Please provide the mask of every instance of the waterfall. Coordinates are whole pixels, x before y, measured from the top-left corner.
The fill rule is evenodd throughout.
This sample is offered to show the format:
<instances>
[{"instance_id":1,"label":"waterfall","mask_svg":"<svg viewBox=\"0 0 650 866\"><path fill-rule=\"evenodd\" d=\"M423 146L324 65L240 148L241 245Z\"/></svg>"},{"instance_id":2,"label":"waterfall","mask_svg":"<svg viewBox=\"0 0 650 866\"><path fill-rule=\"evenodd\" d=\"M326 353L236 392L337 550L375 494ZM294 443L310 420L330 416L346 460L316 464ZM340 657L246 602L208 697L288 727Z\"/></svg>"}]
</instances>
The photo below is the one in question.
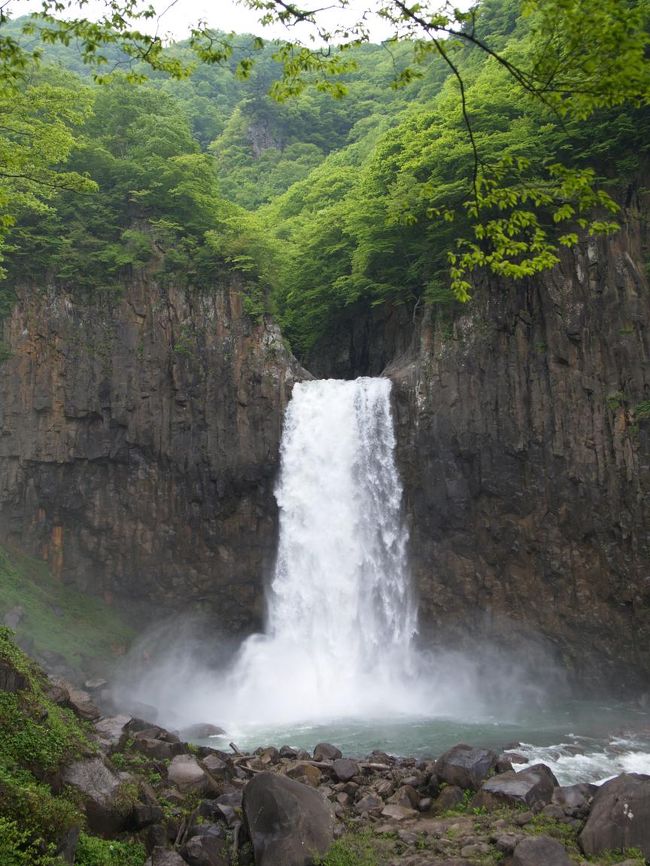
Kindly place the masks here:
<instances>
[{"instance_id":1,"label":"waterfall","mask_svg":"<svg viewBox=\"0 0 650 866\"><path fill-rule=\"evenodd\" d=\"M407 562L407 532L401 518L402 489L394 458L395 441L390 404L391 381L383 378L361 378L353 381L325 380L296 383L286 415L281 448L281 467L276 493L280 516L279 548L274 576L268 594L267 632L246 640L225 691L231 693L231 709L239 720L280 722L402 712L409 701L408 680L413 672L416 614Z\"/></svg>"}]
</instances>

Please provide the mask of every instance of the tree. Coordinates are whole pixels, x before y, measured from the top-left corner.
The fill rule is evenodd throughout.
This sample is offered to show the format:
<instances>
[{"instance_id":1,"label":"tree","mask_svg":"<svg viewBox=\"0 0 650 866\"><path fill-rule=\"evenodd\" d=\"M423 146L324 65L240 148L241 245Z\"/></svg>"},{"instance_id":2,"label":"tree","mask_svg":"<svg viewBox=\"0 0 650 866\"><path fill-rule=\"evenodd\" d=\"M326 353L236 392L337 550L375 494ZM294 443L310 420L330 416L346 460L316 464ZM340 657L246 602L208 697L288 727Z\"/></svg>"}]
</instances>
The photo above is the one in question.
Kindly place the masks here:
<instances>
[{"instance_id":1,"label":"tree","mask_svg":"<svg viewBox=\"0 0 650 866\"><path fill-rule=\"evenodd\" d=\"M302 93L308 86L342 97L346 89L339 77L355 68L353 50L370 39L368 21L373 14L392 29L388 47L406 39L412 50L411 59L396 69L394 86L409 85L435 57L449 75L448 92L458 106L470 155L463 177L455 177L455 196L423 207L424 198L412 209L416 187L403 174L390 194L396 201L391 218L406 224L424 219L456 227L456 242L447 252L452 288L460 301L469 298L471 272L484 267L501 276L523 277L557 263L560 247L575 244L581 232L612 232L616 226L606 214L617 209L611 198L598 188L593 170L546 156L544 165L526 156L508 154L504 160L480 147L478 90L471 85L481 56L515 101L530 100L560 125L592 117L597 112L622 105L647 106L650 92L650 68L646 58L650 0L521 0L486 0L465 12L446 2L407 3L402 0L385 0L366 10L356 21L328 30L322 22L322 9L312 9L282 0L244 0L265 22L278 21L290 26L311 23L319 43L310 48L287 41L276 49L275 57L282 65L283 75L270 86L279 101ZM187 64L178 54L167 52L160 37L134 29L134 25L155 17L155 10L134 0L109 0L105 17L96 23L82 17L64 21L58 17L70 7L60 0L45 0L42 11L26 27L47 43L79 41L85 61L96 65L98 78L135 60L180 78L187 72ZM7 18L0 17L1 78L13 86L38 54L1 29ZM203 26L193 29L189 45L202 61L223 62L232 56L233 40ZM249 75L263 40L255 39L237 61L240 74ZM513 27L523 30L523 39L509 39ZM333 0L343 16L348 0ZM143 73L129 70L131 80Z\"/></svg>"}]
</instances>

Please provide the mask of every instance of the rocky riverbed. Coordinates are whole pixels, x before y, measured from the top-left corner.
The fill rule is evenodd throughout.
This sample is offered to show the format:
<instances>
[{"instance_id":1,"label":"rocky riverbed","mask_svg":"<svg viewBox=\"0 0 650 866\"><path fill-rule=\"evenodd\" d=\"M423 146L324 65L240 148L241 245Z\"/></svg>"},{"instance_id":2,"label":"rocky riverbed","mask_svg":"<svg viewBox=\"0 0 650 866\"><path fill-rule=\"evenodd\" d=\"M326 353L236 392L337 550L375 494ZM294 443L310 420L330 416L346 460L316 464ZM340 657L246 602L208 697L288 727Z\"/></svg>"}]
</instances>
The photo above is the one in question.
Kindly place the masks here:
<instances>
[{"instance_id":1,"label":"rocky riverbed","mask_svg":"<svg viewBox=\"0 0 650 866\"><path fill-rule=\"evenodd\" d=\"M9 860L29 864L117 863L121 866L485 866L566 866L584 864L639 866L650 859L650 775L622 774L599 786L584 784L560 786L548 765L530 762L511 742L501 751L460 744L431 759L400 758L376 750L362 759L345 757L335 745L321 742L310 752L288 746L244 752L233 743L227 751L185 742L179 734L131 715L104 716L88 694L56 678L48 678L11 643L8 630L0 630L0 830L10 829L19 848L25 832L46 834L29 849L38 852L47 841L50 859ZM112 859L87 859L89 847L107 845ZM215 728L198 726L182 735L197 738L217 732ZM116 851L124 851L124 859L113 859ZM5 843L0 832L0 856Z\"/></svg>"}]
</instances>

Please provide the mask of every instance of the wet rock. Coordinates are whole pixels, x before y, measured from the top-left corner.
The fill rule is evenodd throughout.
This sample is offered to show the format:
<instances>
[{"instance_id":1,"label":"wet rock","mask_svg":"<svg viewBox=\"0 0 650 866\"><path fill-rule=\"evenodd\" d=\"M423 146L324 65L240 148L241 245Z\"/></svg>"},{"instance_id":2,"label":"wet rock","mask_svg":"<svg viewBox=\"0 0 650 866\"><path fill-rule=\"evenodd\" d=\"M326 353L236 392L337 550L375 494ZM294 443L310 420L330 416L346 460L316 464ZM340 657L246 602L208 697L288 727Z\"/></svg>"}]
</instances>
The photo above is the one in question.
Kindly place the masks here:
<instances>
[{"instance_id":1,"label":"wet rock","mask_svg":"<svg viewBox=\"0 0 650 866\"><path fill-rule=\"evenodd\" d=\"M180 735L183 740L190 741L204 739L215 736L225 735L225 729L209 723L197 723L181 729Z\"/></svg>"},{"instance_id":2,"label":"wet rock","mask_svg":"<svg viewBox=\"0 0 650 866\"><path fill-rule=\"evenodd\" d=\"M336 747L328 743L318 743L314 749L313 756L315 761L333 761L342 758L342 752Z\"/></svg>"},{"instance_id":3,"label":"wet rock","mask_svg":"<svg viewBox=\"0 0 650 866\"><path fill-rule=\"evenodd\" d=\"M81 796L90 830L103 835L107 835L122 830L127 822L128 812L119 801L118 796L121 784L120 777L105 765L101 758L96 757L76 761L63 770L62 779L64 783L76 789Z\"/></svg>"},{"instance_id":4,"label":"wet rock","mask_svg":"<svg viewBox=\"0 0 650 866\"><path fill-rule=\"evenodd\" d=\"M287 745L283 745L279 751L281 758L295 759L298 753L296 749Z\"/></svg>"},{"instance_id":5,"label":"wet rock","mask_svg":"<svg viewBox=\"0 0 650 866\"><path fill-rule=\"evenodd\" d=\"M213 835L200 835L190 838L182 848L182 853L183 857L190 866L229 866L229 862L228 847L226 841Z\"/></svg>"},{"instance_id":6,"label":"wet rock","mask_svg":"<svg viewBox=\"0 0 650 866\"><path fill-rule=\"evenodd\" d=\"M435 767L435 772L438 778L450 785L454 785L464 789L477 790L480 786L482 781L488 777L495 769L497 761L497 756L495 752L486 749L474 748L465 744L458 744L442 755L437 761Z\"/></svg>"},{"instance_id":7,"label":"wet rock","mask_svg":"<svg viewBox=\"0 0 650 866\"><path fill-rule=\"evenodd\" d=\"M514 849L512 861L512 866L574 866L565 848L556 840L548 836L537 836L524 839Z\"/></svg>"},{"instance_id":8,"label":"wet rock","mask_svg":"<svg viewBox=\"0 0 650 866\"><path fill-rule=\"evenodd\" d=\"M350 780L359 773L359 768L357 763L350 759L342 758L338 758L334 760L332 767L335 777L342 782L346 782Z\"/></svg>"},{"instance_id":9,"label":"wet rock","mask_svg":"<svg viewBox=\"0 0 650 866\"><path fill-rule=\"evenodd\" d=\"M639 848L646 858L650 857L650 776L638 774L622 774L599 787L594 797L589 816L579 839L583 851L588 855L594 855L609 850L624 850L628 848Z\"/></svg>"},{"instance_id":10,"label":"wet rock","mask_svg":"<svg viewBox=\"0 0 650 866\"><path fill-rule=\"evenodd\" d=\"M508 772L513 770L513 764L509 759L507 755L499 755L496 762L495 769L496 773L501 773Z\"/></svg>"},{"instance_id":11,"label":"wet rock","mask_svg":"<svg viewBox=\"0 0 650 866\"><path fill-rule=\"evenodd\" d=\"M16 670L12 665L4 661L0 661L0 691L11 692L16 692L27 688L28 684L27 678Z\"/></svg>"},{"instance_id":12,"label":"wet rock","mask_svg":"<svg viewBox=\"0 0 650 866\"><path fill-rule=\"evenodd\" d=\"M522 764L529 763L529 759L524 755L519 753L513 752L509 752L505 754L507 758L512 764Z\"/></svg>"},{"instance_id":13,"label":"wet rock","mask_svg":"<svg viewBox=\"0 0 650 866\"><path fill-rule=\"evenodd\" d=\"M168 768L168 780L176 785L181 793L195 792L203 796L218 795L220 791L215 783L194 757L190 755L177 755L172 760Z\"/></svg>"},{"instance_id":14,"label":"wet rock","mask_svg":"<svg viewBox=\"0 0 650 866\"><path fill-rule=\"evenodd\" d=\"M589 811L594 796L598 789L596 785L583 783L569 786L563 786L556 788L553 792L552 803L560 806L566 815L578 818L585 818Z\"/></svg>"},{"instance_id":15,"label":"wet rock","mask_svg":"<svg viewBox=\"0 0 650 866\"><path fill-rule=\"evenodd\" d=\"M333 841L334 820L330 805L313 789L284 776L268 773L261 773L252 779L245 789L243 804L245 819L253 846L256 866L307 866L315 856L324 855Z\"/></svg>"},{"instance_id":16,"label":"wet rock","mask_svg":"<svg viewBox=\"0 0 650 866\"><path fill-rule=\"evenodd\" d=\"M494 808L505 804L510 805L525 805L537 812L544 806L550 803L557 781L549 768L543 764L537 764L518 773L509 772L498 775L485 782L472 802L477 807Z\"/></svg>"}]
</instances>

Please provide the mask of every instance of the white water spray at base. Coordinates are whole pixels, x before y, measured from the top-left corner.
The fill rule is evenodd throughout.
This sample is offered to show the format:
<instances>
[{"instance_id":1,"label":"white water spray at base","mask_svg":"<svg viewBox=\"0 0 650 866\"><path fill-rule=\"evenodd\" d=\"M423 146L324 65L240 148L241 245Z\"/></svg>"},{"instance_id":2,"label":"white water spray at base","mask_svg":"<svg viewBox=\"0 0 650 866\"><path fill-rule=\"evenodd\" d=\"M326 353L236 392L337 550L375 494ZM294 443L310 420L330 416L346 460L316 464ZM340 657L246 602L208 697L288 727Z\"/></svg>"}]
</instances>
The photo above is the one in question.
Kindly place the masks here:
<instances>
[{"instance_id":1,"label":"white water spray at base","mask_svg":"<svg viewBox=\"0 0 650 866\"><path fill-rule=\"evenodd\" d=\"M353 381L325 380L297 383L287 412L282 440L280 480L276 492L280 513L280 533L277 563L268 599L268 624L266 634L248 638L224 687L230 698L225 703L227 714L240 721L273 723L316 718L320 720L363 715L385 716L413 711L413 678L417 669L413 641L417 623L406 557L407 534L401 518L402 490L394 459L395 442L390 406L391 381L381 378L361 378Z\"/></svg>"}]
</instances>

